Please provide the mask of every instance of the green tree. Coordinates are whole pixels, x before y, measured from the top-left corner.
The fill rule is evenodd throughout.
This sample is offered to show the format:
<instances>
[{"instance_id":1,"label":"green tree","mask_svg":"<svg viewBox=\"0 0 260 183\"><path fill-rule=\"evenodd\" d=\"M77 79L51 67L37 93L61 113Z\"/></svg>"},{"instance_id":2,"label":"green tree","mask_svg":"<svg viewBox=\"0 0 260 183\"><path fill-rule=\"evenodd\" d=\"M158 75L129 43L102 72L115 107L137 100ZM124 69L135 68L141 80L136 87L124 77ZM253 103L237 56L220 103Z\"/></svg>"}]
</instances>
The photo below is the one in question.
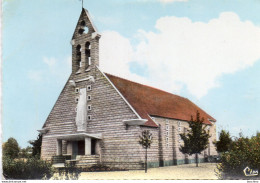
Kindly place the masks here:
<instances>
[{"instance_id":1,"label":"green tree","mask_svg":"<svg viewBox=\"0 0 260 183\"><path fill-rule=\"evenodd\" d=\"M4 143L2 147L3 149L3 155L6 157L13 159L17 158L20 150L19 146L16 140L17 139L15 139L11 137L11 138L8 139L7 142Z\"/></svg>"},{"instance_id":2,"label":"green tree","mask_svg":"<svg viewBox=\"0 0 260 183\"><path fill-rule=\"evenodd\" d=\"M228 131L227 133L225 130L221 130L219 138L219 140L214 143L218 152L220 152L220 153L229 151L230 148L232 143L232 140Z\"/></svg>"},{"instance_id":3,"label":"green tree","mask_svg":"<svg viewBox=\"0 0 260 183\"><path fill-rule=\"evenodd\" d=\"M195 121L193 118L193 116L191 116L191 120L187 123L189 123L189 128L190 128L187 132L187 134L184 133L180 134L181 137L184 143L185 144L181 145L180 150L183 154L187 154L191 155L195 154L196 162L196 167L198 167L198 154L199 154L204 150L206 149L209 142L208 141L210 135L205 131L206 125L203 124L204 118L200 118L200 114L197 110L196 119Z\"/></svg>"},{"instance_id":4,"label":"green tree","mask_svg":"<svg viewBox=\"0 0 260 183\"><path fill-rule=\"evenodd\" d=\"M32 153L32 147L28 146L26 148L22 148L19 153L19 157L22 158L27 158L31 157Z\"/></svg>"},{"instance_id":5,"label":"green tree","mask_svg":"<svg viewBox=\"0 0 260 183\"><path fill-rule=\"evenodd\" d=\"M139 144L142 145L143 149L144 147L146 151L145 156L145 173L147 173L147 149L150 148L150 147L152 143L152 132L151 134L149 130L145 130L143 131L141 136L139 136L140 140L139 139Z\"/></svg>"},{"instance_id":6,"label":"green tree","mask_svg":"<svg viewBox=\"0 0 260 183\"><path fill-rule=\"evenodd\" d=\"M38 136L36 140L32 140L28 142L32 145L32 156L39 158L40 158L41 152L42 139L42 135L40 134L38 134Z\"/></svg>"}]
</instances>

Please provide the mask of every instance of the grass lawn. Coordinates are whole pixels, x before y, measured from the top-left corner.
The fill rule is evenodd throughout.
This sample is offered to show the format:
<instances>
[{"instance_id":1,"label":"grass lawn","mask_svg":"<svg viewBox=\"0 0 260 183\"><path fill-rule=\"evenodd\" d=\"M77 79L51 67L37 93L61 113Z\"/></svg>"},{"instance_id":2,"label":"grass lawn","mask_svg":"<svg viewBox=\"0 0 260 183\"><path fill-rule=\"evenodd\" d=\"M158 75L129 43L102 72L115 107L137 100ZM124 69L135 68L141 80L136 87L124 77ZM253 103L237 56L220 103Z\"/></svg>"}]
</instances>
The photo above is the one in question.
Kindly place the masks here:
<instances>
[{"instance_id":1,"label":"grass lawn","mask_svg":"<svg viewBox=\"0 0 260 183\"><path fill-rule=\"evenodd\" d=\"M79 179L82 180L88 180L86 179L95 180L95 179L102 180L107 180L138 179L172 179L170 180L177 179L182 179L180 180L187 179L217 179L216 175L215 174L214 169L216 169L216 164L214 163L201 163L198 168L197 166L196 168L196 164L189 164L174 166L163 167L157 168L150 168L146 174L144 170L130 171L126 171L104 172L85 172L81 173Z\"/></svg>"}]
</instances>

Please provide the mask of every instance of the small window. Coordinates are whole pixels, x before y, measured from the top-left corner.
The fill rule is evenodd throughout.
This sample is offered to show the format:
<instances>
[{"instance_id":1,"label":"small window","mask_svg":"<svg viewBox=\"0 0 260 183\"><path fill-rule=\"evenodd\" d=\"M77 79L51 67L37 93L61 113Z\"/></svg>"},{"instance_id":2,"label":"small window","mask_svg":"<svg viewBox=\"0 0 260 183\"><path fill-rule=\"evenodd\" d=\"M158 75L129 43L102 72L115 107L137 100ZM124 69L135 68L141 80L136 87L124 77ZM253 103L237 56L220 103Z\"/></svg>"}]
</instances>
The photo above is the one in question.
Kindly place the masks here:
<instances>
[{"instance_id":1,"label":"small window","mask_svg":"<svg viewBox=\"0 0 260 183\"><path fill-rule=\"evenodd\" d=\"M79 99L77 96L75 99L76 104L77 102L78 104Z\"/></svg>"},{"instance_id":2,"label":"small window","mask_svg":"<svg viewBox=\"0 0 260 183\"><path fill-rule=\"evenodd\" d=\"M167 148L169 147L169 143L166 144Z\"/></svg>"},{"instance_id":3,"label":"small window","mask_svg":"<svg viewBox=\"0 0 260 183\"><path fill-rule=\"evenodd\" d=\"M81 63L81 52L82 48L81 50L81 45L77 45L76 50L76 58L77 66L80 67Z\"/></svg>"},{"instance_id":4,"label":"small window","mask_svg":"<svg viewBox=\"0 0 260 183\"><path fill-rule=\"evenodd\" d=\"M88 110L91 110L91 105L88 105Z\"/></svg>"},{"instance_id":5,"label":"small window","mask_svg":"<svg viewBox=\"0 0 260 183\"><path fill-rule=\"evenodd\" d=\"M166 125L166 130L169 130L169 125Z\"/></svg>"},{"instance_id":6,"label":"small window","mask_svg":"<svg viewBox=\"0 0 260 183\"><path fill-rule=\"evenodd\" d=\"M166 123L167 124L169 124L169 120L167 118Z\"/></svg>"},{"instance_id":7,"label":"small window","mask_svg":"<svg viewBox=\"0 0 260 183\"><path fill-rule=\"evenodd\" d=\"M178 127L178 131L181 132L181 127Z\"/></svg>"},{"instance_id":8,"label":"small window","mask_svg":"<svg viewBox=\"0 0 260 183\"><path fill-rule=\"evenodd\" d=\"M169 139L170 138L166 137L166 143L168 143Z\"/></svg>"},{"instance_id":9,"label":"small window","mask_svg":"<svg viewBox=\"0 0 260 183\"><path fill-rule=\"evenodd\" d=\"M79 88L75 88L75 93L79 93Z\"/></svg>"},{"instance_id":10,"label":"small window","mask_svg":"<svg viewBox=\"0 0 260 183\"><path fill-rule=\"evenodd\" d=\"M91 99L91 95L88 95L87 98L88 101L92 100Z\"/></svg>"},{"instance_id":11,"label":"small window","mask_svg":"<svg viewBox=\"0 0 260 183\"><path fill-rule=\"evenodd\" d=\"M75 109L75 112L77 112L77 106Z\"/></svg>"},{"instance_id":12,"label":"small window","mask_svg":"<svg viewBox=\"0 0 260 183\"><path fill-rule=\"evenodd\" d=\"M90 42L86 42L85 47L85 51L86 65L86 70L91 64L91 46Z\"/></svg>"},{"instance_id":13,"label":"small window","mask_svg":"<svg viewBox=\"0 0 260 183\"><path fill-rule=\"evenodd\" d=\"M167 130L166 135L167 136L169 136L169 132Z\"/></svg>"},{"instance_id":14,"label":"small window","mask_svg":"<svg viewBox=\"0 0 260 183\"><path fill-rule=\"evenodd\" d=\"M180 120L179 122L178 120L178 126L182 125L181 124Z\"/></svg>"},{"instance_id":15,"label":"small window","mask_svg":"<svg viewBox=\"0 0 260 183\"><path fill-rule=\"evenodd\" d=\"M88 120L91 120L92 119L90 114L89 116L88 114Z\"/></svg>"},{"instance_id":16,"label":"small window","mask_svg":"<svg viewBox=\"0 0 260 183\"><path fill-rule=\"evenodd\" d=\"M90 91L91 89L91 85L88 85L87 87L87 91Z\"/></svg>"}]
</instances>

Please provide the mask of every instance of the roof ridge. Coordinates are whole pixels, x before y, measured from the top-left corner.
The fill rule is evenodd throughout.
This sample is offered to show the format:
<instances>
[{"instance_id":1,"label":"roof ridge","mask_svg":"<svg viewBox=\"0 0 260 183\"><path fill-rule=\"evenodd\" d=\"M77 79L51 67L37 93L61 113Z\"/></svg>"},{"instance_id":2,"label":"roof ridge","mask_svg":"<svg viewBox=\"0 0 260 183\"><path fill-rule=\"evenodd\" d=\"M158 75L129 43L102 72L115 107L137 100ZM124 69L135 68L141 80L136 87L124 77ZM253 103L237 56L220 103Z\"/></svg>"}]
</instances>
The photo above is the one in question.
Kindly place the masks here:
<instances>
[{"instance_id":1,"label":"roof ridge","mask_svg":"<svg viewBox=\"0 0 260 183\"><path fill-rule=\"evenodd\" d=\"M108 73L104 72L106 75L109 75L113 77L117 77L117 78L125 80L136 84L151 88L151 89L158 90L165 93L179 97L184 99L188 100L190 99L174 94L169 92L155 87L140 83L139 83L135 81L134 81L121 77Z\"/></svg>"}]
</instances>

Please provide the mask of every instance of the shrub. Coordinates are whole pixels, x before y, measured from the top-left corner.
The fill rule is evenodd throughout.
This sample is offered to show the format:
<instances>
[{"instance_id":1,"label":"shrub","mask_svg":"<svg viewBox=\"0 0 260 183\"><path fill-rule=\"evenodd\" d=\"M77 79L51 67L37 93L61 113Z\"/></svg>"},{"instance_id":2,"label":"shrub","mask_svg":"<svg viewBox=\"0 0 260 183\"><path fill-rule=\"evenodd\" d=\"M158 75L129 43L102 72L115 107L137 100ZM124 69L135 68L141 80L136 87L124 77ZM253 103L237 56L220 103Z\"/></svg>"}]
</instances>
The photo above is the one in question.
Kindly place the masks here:
<instances>
[{"instance_id":1,"label":"shrub","mask_svg":"<svg viewBox=\"0 0 260 183\"><path fill-rule=\"evenodd\" d=\"M21 148L18 156L20 158L30 158L32 155L31 156L32 148L28 146L25 148Z\"/></svg>"},{"instance_id":2,"label":"shrub","mask_svg":"<svg viewBox=\"0 0 260 183\"><path fill-rule=\"evenodd\" d=\"M249 179L252 177L245 176L243 170L247 167L260 171L260 134L257 135L250 138L241 137L234 141L231 146L229 151L222 154L220 161L220 164L218 164L217 168L220 174L219 173L219 178L224 179ZM260 175L256 176L252 176L253 179L260 179Z\"/></svg>"},{"instance_id":3,"label":"shrub","mask_svg":"<svg viewBox=\"0 0 260 183\"><path fill-rule=\"evenodd\" d=\"M12 159L8 157L4 157L3 160L3 173L6 179L19 179L23 180L30 179L49 179L53 174L52 164L45 161L34 158L24 159Z\"/></svg>"},{"instance_id":4,"label":"shrub","mask_svg":"<svg viewBox=\"0 0 260 183\"><path fill-rule=\"evenodd\" d=\"M65 167L61 168L57 168L55 172L55 174L53 178L55 180L78 180L80 174L82 170L80 169L82 168L78 168L74 166L76 165L70 164L65 163Z\"/></svg>"},{"instance_id":5,"label":"shrub","mask_svg":"<svg viewBox=\"0 0 260 183\"><path fill-rule=\"evenodd\" d=\"M95 164L97 165L93 165L89 168L86 170L91 172L94 171L92 172L103 171L109 171L113 170L109 167L105 165L101 164Z\"/></svg>"},{"instance_id":6,"label":"shrub","mask_svg":"<svg viewBox=\"0 0 260 183\"><path fill-rule=\"evenodd\" d=\"M87 167L81 168L81 171L84 172L99 172L114 171L127 171L127 168L111 167L108 166L101 163L100 163L93 165L89 167Z\"/></svg>"}]
</instances>

